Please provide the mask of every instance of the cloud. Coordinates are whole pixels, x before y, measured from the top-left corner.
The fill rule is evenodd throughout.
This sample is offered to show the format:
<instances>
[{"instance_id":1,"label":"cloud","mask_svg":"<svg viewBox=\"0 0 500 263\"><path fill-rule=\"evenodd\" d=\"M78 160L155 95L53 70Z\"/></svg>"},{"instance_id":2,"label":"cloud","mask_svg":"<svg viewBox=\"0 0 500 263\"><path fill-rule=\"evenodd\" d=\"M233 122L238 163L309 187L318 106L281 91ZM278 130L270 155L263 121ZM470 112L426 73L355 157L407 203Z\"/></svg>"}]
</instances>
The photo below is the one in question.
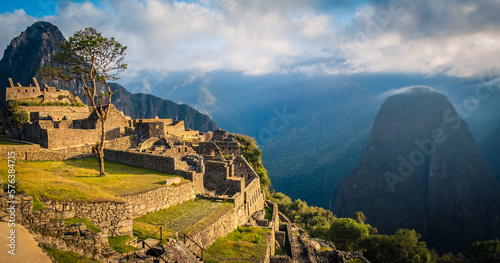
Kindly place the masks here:
<instances>
[{"instance_id":1,"label":"cloud","mask_svg":"<svg viewBox=\"0 0 500 263\"><path fill-rule=\"evenodd\" d=\"M397 89L392 89L388 91L381 93L378 98L380 99L384 99L391 96L398 94L410 93L418 91L421 92L424 90L435 91L432 87L420 85L411 85L413 86L408 86Z\"/></svg>"},{"instance_id":2,"label":"cloud","mask_svg":"<svg viewBox=\"0 0 500 263\"><path fill-rule=\"evenodd\" d=\"M76 3L62 0L58 5L58 15L41 17L58 26L66 37L87 26L93 26L108 36L113 36L128 47L126 62L130 65L126 77L137 77L140 71L148 70L156 72L187 71L207 72L217 70L241 71L245 74L256 74L301 72L308 74L350 74L364 72L416 73L433 75L440 74L463 77L471 77L493 70L498 74L498 55L500 51L500 21L496 18L500 10L500 2L493 0L470 1L458 0L413 1L407 0L348 1L262 0L249 1L237 0L200 0L189 1L131 0L127 1L110 0L99 2L98 6L90 2ZM22 9L11 13L0 14L0 33L9 38L0 40L0 45L6 47L8 40L17 35L30 24L39 19L29 16Z\"/></svg>"},{"instance_id":3,"label":"cloud","mask_svg":"<svg viewBox=\"0 0 500 263\"><path fill-rule=\"evenodd\" d=\"M16 37L30 25L34 23L36 19L28 15L24 10L20 9L13 12L7 12L0 15L0 35L2 36L0 39L0 47L5 49L12 39Z\"/></svg>"}]
</instances>

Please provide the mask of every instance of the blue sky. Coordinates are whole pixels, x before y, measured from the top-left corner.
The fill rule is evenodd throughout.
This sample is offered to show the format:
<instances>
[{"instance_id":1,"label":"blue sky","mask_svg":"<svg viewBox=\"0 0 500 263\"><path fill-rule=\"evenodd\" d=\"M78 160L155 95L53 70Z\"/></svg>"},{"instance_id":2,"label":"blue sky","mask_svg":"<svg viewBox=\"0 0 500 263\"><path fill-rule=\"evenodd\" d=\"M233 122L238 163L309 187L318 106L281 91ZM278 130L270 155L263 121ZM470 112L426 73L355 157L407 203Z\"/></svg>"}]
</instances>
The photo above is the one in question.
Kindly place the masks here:
<instances>
[{"instance_id":1,"label":"blue sky","mask_svg":"<svg viewBox=\"0 0 500 263\"><path fill-rule=\"evenodd\" d=\"M11 40L36 21L43 20L53 23L68 37L78 30L88 26L94 27L108 36L113 36L128 47L127 61L129 68L127 75L131 77L144 70L163 72L183 70L206 72L217 70L239 71L250 76L270 73L339 74L370 73L382 72L473 77L488 72L499 73L500 35L500 0L467 1L463 0L365 0L359 1L339 0L335 1L317 0L187 0L183 1L163 0L104 0L94 1L72 0L58 1L48 0L30 1L22 0L3 3L0 9L0 48L4 49Z\"/></svg>"},{"instance_id":2,"label":"blue sky","mask_svg":"<svg viewBox=\"0 0 500 263\"><path fill-rule=\"evenodd\" d=\"M64 1L48 0L17 0L15 1L4 1L0 7L0 13L9 12L13 12L17 9L22 9L29 15L37 17L42 17L47 15L52 16L57 13L57 8L59 3ZM80 3L86 2L83 0L75 0L71 2ZM97 5L100 1L94 0L92 2Z\"/></svg>"}]
</instances>

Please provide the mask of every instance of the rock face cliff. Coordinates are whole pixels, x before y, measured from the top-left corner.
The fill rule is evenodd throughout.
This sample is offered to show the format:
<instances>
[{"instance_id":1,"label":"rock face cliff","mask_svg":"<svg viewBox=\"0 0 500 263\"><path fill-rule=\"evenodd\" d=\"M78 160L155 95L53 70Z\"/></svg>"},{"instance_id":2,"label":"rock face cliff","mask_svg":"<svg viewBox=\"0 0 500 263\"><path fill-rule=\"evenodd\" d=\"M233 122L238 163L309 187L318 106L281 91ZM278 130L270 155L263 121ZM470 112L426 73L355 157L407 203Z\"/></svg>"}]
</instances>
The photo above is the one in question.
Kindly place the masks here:
<instances>
[{"instance_id":1,"label":"rock face cliff","mask_svg":"<svg viewBox=\"0 0 500 263\"><path fill-rule=\"evenodd\" d=\"M484 159L489 165L494 175L500 183L500 128L492 128L488 133L485 138L478 143L478 148Z\"/></svg>"},{"instance_id":2,"label":"rock face cliff","mask_svg":"<svg viewBox=\"0 0 500 263\"><path fill-rule=\"evenodd\" d=\"M424 240L439 251L466 251L471 243L475 241L500 237L500 185L479 153L467 125L458 115L445 96L425 88L414 88L408 92L390 97L383 103L372 128L370 140L363 157L359 164L342 182L337 195L334 212L340 217L352 217L354 211L364 211L369 223L378 228L381 233L392 233L399 228L409 228L421 233Z\"/></svg>"},{"instance_id":3,"label":"rock face cliff","mask_svg":"<svg viewBox=\"0 0 500 263\"><path fill-rule=\"evenodd\" d=\"M0 89L8 86L8 78L12 78L14 82L18 82L27 87L32 81L32 77L37 77L38 81L62 89L70 90L74 95L78 95L84 102L90 102L84 94L83 86L77 82L67 82L59 80L43 80L36 71L39 67L47 65L50 61L52 55L59 51L59 47L58 43L66 41L64 37L57 27L47 22L36 22L17 37L13 39L5 51L2 60L0 60ZM157 116L160 118L171 118L175 120L184 120L186 127L202 131L211 131L218 128L208 115L202 114L187 105L179 105L169 100L165 100L151 95L139 94L132 94L116 83L112 85L112 90L116 92L112 98L112 101L119 110L134 118L153 118Z\"/></svg>"}]
</instances>

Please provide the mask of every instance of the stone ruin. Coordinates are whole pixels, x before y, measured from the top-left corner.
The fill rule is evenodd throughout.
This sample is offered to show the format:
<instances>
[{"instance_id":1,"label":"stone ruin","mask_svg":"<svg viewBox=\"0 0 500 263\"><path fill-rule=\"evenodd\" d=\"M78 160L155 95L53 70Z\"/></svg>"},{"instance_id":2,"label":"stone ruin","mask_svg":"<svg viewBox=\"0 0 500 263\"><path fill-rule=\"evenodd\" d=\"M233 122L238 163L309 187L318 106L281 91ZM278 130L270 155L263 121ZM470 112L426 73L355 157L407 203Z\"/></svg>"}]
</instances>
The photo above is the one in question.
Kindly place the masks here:
<instances>
[{"instance_id":1,"label":"stone ruin","mask_svg":"<svg viewBox=\"0 0 500 263\"><path fill-rule=\"evenodd\" d=\"M197 240L206 247L218 237L227 234L239 225L245 224L254 212L263 209L265 196L260 186L260 179L250 165L241 155L241 149L234 135L220 129L213 132L203 133L185 128L184 122L158 118L144 119L132 119L116 109L113 105L109 105L110 109L105 125L108 142L105 151L106 160L178 175L179 177L164 183L174 185L129 197L124 197L125 203L118 204L108 203L97 204L57 203L46 204L52 212L51 217L43 216L44 227L34 223L42 217L32 211L26 217L25 223L39 230L41 235L54 232L53 218L70 218L74 216L85 217L98 226L105 229L103 237L127 234L132 234L132 218L156 211L200 197L230 200L234 201L234 209L228 214L221 217L219 224L227 224L227 226L216 227L217 231L202 230ZM19 110L28 112L29 122L23 124L19 132L21 140L40 145L41 149L31 145L24 150L18 149L21 160L54 160L93 155L90 146L100 140L101 126L92 107L85 106L19 106ZM2 91L4 108L8 100L49 102L67 99L69 103L81 101L68 92L49 87L41 89L34 78L35 85L30 87L14 86L11 79L11 85ZM102 259L103 250L96 251L92 257ZM69 243L62 239L58 241L63 249ZM190 181L189 183L179 183L180 178ZM89 214L84 211L103 211ZM39 229L51 228L47 233ZM79 243L74 243L70 246L79 247ZM83 243L88 242L79 237ZM187 245L191 249L197 248Z\"/></svg>"},{"instance_id":2,"label":"stone ruin","mask_svg":"<svg viewBox=\"0 0 500 263\"><path fill-rule=\"evenodd\" d=\"M83 103L79 98L72 95L69 91L65 90L57 89L54 87L50 87L45 84L45 88L41 88L36 78L33 78L34 87L31 83L30 86L23 86L19 83L14 84L13 80L10 77L9 80L10 86L2 90L2 100L4 101L24 99L38 99L39 102L54 102L79 103Z\"/></svg>"}]
</instances>

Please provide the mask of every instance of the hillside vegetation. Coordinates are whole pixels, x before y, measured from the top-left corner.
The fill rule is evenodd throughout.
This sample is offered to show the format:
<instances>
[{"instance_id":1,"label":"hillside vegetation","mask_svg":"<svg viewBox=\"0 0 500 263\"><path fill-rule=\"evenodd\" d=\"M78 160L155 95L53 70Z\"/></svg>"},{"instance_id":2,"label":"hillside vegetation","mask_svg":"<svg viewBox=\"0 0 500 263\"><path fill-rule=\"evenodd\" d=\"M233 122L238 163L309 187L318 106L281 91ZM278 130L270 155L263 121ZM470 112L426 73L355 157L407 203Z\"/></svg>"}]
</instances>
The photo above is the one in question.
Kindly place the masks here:
<instances>
[{"instance_id":1,"label":"hillside vegetation","mask_svg":"<svg viewBox=\"0 0 500 263\"><path fill-rule=\"evenodd\" d=\"M277 203L280 211L284 213L290 220L307 231L312 236L331 241L335 244L337 249L348 251L362 251L365 257L373 263L399 263L403 262L420 263L467 263L500 262L500 241L494 240L473 243L470 248L470 258L466 258L462 253L457 254L447 253L440 256L437 252L427 247L426 242L420 241L421 235L414 230L406 229L399 229L391 235L378 234L377 229L366 223L366 216L361 212L355 212L354 219L348 218L337 218L331 212L320 207L308 206L306 202L299 200L292 202L290 198L282 193L274 193L270 196L270 200Z\"/></svg>"}]
</instances>

